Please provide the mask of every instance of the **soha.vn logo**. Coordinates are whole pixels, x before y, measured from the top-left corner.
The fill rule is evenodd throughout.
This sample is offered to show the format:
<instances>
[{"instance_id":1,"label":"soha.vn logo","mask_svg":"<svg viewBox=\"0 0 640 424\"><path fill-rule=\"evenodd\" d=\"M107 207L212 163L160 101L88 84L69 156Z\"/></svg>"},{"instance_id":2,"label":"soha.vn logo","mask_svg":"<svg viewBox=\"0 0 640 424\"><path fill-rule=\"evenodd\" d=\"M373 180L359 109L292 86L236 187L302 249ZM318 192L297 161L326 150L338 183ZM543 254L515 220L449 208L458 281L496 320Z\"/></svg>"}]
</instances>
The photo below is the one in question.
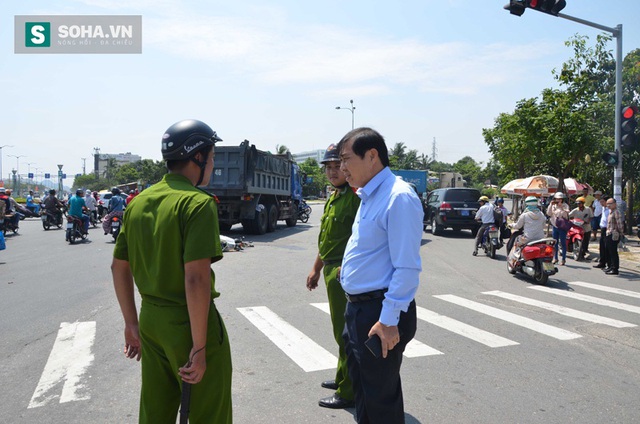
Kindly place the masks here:
<instances>
[{"instance_id":1,"label":"soha.vn logo","mask_svg":"<svg viewBox=\"0 0 640 424\"><path fill-rule=\"evenodd\" d=\"M50 47L51 43L51 26L49 22L25 22L25 47Z\"/></svg>"}]
</instances>

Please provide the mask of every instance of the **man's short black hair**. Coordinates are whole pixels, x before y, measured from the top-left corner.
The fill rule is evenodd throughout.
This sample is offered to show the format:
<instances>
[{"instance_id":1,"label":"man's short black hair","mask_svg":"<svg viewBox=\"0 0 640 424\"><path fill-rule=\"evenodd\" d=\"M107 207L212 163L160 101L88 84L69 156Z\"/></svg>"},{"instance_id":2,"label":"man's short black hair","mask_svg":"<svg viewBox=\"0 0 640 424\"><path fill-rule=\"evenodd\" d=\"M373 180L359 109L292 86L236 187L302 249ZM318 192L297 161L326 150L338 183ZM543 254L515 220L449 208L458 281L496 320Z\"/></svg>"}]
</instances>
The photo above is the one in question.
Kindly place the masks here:
<instances>
[{"instance_id":1,"label":"man's short black hair","mask_svg":"<svg viewBox=\"0 0 640 424\"><path fill-rule=\"evenodd\" d=\"M192 155L188 158L180 160L166 160L166 166L169 171L177 171L182 170L193 157L198 153L204 154L205 162L214 145L211 145L197 151Z\"/></svg>"},{"instance_id":2,"label":"man's short black hair","mask_svg":"<svg viewBox=\"0 0 640 424\"><path fill-rule=\"evenodd\" d=\"M383 136L373 129L366 127L362 127L353 130L346 134L338 144L338 149L342 154L342 149L347 142L351 140L352 144L351 148L354 153L361 158L364 158L366 152L372 149L378 150L377 151L383 166L389 166L389 160L388 149L385 143Z\"/></svg>"}]
</instances>

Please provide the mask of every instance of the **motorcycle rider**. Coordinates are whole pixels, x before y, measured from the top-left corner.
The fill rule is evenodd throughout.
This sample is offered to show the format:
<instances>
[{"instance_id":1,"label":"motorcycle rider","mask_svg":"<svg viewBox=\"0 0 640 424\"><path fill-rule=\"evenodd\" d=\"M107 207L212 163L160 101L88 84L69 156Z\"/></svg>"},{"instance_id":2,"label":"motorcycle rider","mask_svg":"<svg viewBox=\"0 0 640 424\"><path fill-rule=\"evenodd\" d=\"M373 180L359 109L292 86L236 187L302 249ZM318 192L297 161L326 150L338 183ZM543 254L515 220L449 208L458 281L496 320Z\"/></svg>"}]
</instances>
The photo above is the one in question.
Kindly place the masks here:
<instances>
[{"instance_id":1,"label":"motorcycle rider","mask_svg":"<svg viewBox=\"0 0 640 424\"><path fill-rule=\"evenodd\" d=\"M48 196L43 200L44 208L45 212L51 214L55 217L56 223L61 223L62 219L62 213L61 211L64 207L63 203L56 197L56 191L53 189L51 189Z\"/></svg>"},{"instance_id":2,"label":"motorcycle rider","mask_svg":"<svg viewBox=\"0 0 640 424\"><path fill-rule=\"evenodd\" d=\"M83 213L83 212L88 210L85 204L84 193L82 189L76 190L75 196L71 197L69 201L69 215L82 220L83 224L83 230L84 234L88 234L89 224L89 216Z\"/></svg>"},{"instance_id":3,"label":"motorcycle rider","mask_svg":"<svg viewBox=\"0 0 640 424\"><path fill-rule=\"evenodd\" d=\"M112 196L109 202L108 211L109 212L104 219L102 224L105 235L108 235L110 231L111 220L115 215L122 219L124 208L124 199L120 195L120 189L114 186L111 190Z\"/></svg>"},{"instance_id":4,"label":"motorcycle rider","mask_svg":"<svg viewBox=\"0 0 640 424\"><path fill-rule=\"evenodd\" d=\"M576 199L578 207L572 210L569 214L569 219L576 218L580 219L584 221L584 223L582 227L584 232L583 239L580 250L576 261L581 261L585 259L586 252L590 241L591 233L592 229L590 224L593 217L593 212L591 208L586 206L586 199L581 196Z\"/></svg>"},{"instance_id":5,"label":"motorcycle rider","mask_svg":"<svg viewBox=\"0 0 640 424\"><path fill-rule=\"evenodd\" d=\"M87 190L86 189L84 201L85 199L85 204L90 213L97 222L97 212L96 201L92 194L91 190Z\"/></svg>"},{"instance_id":6,"label":"motorcycle rider","mask_svg":"<svg viewBox=\"0 0 640 424\"><path fill-rule=\"evenodd\" d=\"M22 214L18 211L17 202L11 197L12 191L9 189L5 189L3 186L0 190L0 200L4 200L6 205L5 216L5 220L10 220L12 224L15 228L19 228L19 222L21 218Z\"/></svg>"},{"instance_id":7,"label":"motorcycle rider","mask_svg":"<svg viewBox=\"0 0 640 424\"><path fill-rule=\"evenodd\" d=\"M496 223L496 225L499 225L500 229L501 239L508 238L508 235L504 235L506 234L507 226L507 216L512 214L508 210L504 205L504 199L500 197L496 199L495 203L495 207L499 208L502 211L503 221L502 223Z\"/></svg>"},{"instance_id":8,"label":"motorcycle rider","mask_svg":"<svg viewBox=\"0 0 640 424\"><path fill-rule=\"evenodd\" d=\"M29 194L26 198L26 208L31 212L36 215L38 209L37 205L34 201L34 196L33 198L34 192L30 189Z\"/></svg>"},{"instance_id":9,"label":"motorcycle rider","mask_svg":"<svg viewBox=\"0 0 640 424\"><path fill-rule=\"evenodd\" d=\"M478 200L481 206L476 213L475 220L480 221L482 224L478 230L476 235L473 256L477 256L478 248L481 244L482 238L484 234L485 229L490 225L494 224L494 213L492 205L491 205L487 196L481 196Z\"/></svg>"},{"instance_id":10,"label":"motorcycle rider","mask_svg":"<svg viewBox=\"0 0 640 424\"><path fill-rule=\"evenodd\" d=\"M515 223L511 224L511 228L515 230L522 229L524 233L517 237L509 255L508 260L515 262L520 253L520 248L527 243L531 241L543 239L545 236L544 231L546 224L546 217L540 209L538 205L538 199L534 196L528 196L525 200L525 210Z\"/></svg>"}]
</instances>

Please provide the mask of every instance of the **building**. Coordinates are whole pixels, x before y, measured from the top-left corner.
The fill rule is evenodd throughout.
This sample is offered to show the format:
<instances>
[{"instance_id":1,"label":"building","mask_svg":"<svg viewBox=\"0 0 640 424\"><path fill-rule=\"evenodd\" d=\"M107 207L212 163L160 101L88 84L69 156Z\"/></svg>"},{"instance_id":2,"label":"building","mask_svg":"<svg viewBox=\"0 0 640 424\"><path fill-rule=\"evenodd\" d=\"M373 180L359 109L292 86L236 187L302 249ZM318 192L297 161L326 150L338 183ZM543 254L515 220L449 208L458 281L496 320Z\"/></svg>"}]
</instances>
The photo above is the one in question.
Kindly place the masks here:
<instances>
[{"instance_id":1,"label":"building","mask_svg":"<svg viewBox=\"0 0 640 424\"><path fill-rule=\"evenodd\" d=\"M134 163L142 160L141 156L132 154L130 151L126 153L112 154L106 154L98 153L94 154L94 172L100 177L105 177L105 176L109 162L114 158L116 165L121 166L128 163Z\"/></svg>"},{"instance_id":2,"label":"building","mask_svg":"<svg viewBox=\"0 0 640 424\"><path fill-rule=\"evenodd\" d=\"M325 149L321 149L317 150L309 151L293 154L292 155L295 161L299 164L305 162L309 158L315 159L319 164L324 157Z\"/></svg>"}]
</instances>

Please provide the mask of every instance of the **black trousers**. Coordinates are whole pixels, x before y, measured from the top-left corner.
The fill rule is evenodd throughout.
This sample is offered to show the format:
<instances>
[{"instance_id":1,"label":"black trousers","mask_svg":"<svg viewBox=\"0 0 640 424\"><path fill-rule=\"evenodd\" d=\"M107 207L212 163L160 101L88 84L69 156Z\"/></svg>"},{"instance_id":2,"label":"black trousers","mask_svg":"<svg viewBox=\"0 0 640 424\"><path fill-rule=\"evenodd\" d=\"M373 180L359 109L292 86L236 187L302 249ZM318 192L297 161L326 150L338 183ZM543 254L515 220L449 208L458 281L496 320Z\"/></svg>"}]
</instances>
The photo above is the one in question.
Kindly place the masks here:
<instances>
[{"instance_id":1,"label":"black trousers","mask_svg":"<svg viewBox=\"0 0 640 424\"><path fill-rule=\"evenodd\" d=\"M599 240L599 258L598 265L606 267L610 267L611 265L608 255L608 252L606 248L606 238L604 234L601 234L601 236ZM606 233L606 229L603 229L603 233Z\"/></svg>"},{"instance_id":2,"label":"black trousers","mask_svg":"<svg viewBox=\"0 0 640 424\"><path fill-rule=\"evenodd\" d=\"M584 232L583 239L578 257L580 259L584 259L587 251L591 236L591 231L587 232Z\"/></svg>"},{"instance_id":3,"label":"black trousers","mask_svg":"<svg viewBox=\"0 0 640 424\"><path fill-rule=\"evenodd\" d=\"M617 271L619 268L619 261L618 246L620 239L613 241L612 235L606 235L606 252L608 259L608 263L610 268Z\"/></svg>"},{"instance_id":4,"label":"black trousers","mask_svg":"<svg viewBox=\"0 0 640 424\"><path fill-rule=\"evenodd\" d=\"M401 424L405 422L403 400L400 373L403 352L408 342L414 337L416 330L416 306L415 301L411 302L406 313L401 313L398 328L401 335L400 341L392 350L388 351L387 358L375 358L364 344L368 338L368 334L372 326L378 321L382 307L382 298L356 303L348 302L345 313L345 330L343 334L349 373L353 385L356 408L356 421L360 424L378 423L383 424Z\"/></svg>"}]
</instances>

